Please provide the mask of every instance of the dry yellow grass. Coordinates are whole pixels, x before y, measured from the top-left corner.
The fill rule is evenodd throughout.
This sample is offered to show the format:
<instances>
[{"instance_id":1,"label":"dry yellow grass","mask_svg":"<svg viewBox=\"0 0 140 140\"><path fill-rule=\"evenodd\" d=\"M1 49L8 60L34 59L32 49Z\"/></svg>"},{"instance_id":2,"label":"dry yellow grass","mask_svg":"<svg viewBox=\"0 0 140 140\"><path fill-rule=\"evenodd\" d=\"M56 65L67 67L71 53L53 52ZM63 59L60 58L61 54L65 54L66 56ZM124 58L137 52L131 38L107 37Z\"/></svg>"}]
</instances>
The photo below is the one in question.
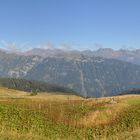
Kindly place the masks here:
<instances>
[{"instance_id":1,"label":"dry yellow grass","mask_svg":"<svg viewBox=\"0 0 140 140\"><path fill-rule=\"evenodd\" d=\"M64 95L60 93L46 93L48 92L43 93L39 93L35 96L31 96L30 93L6 88L0 87L0 100L19 99L28 99L30 103L35 105L35 107L37 103L39 109L42 110L45 108L44 106L49 107L49 109L51 105L52 111L51 110L52 117L56 120L64 121L66 123L77 124L81 126L87 126L85 127L96 126L102 124L106 124L114 120L118 114L124 110L128 105L127 101L128 99L133 97L134 98L140 97L139 95L128 95L112 97L92 98L85 99L81 97L73 95ZM73 119L74 118L69 118L69 120L67 120L66 112L67 110L62 106L66 103L69 106L71 106L70 111L78 109L79 113L84 111L84 115L79 118L78 117L78 121ZM116 103L107 103L111 100L112 100ZM58 112L54 112L57 111L53 108L55 108L57 107ZM83 111L79 110L85 107ZM24 101L27 102L27 100ZM75 107L79 106L78 107L78 108ZM23 103L22 101L21 104ZM87 108L92 108L90 109Z\"/></svg>"},{"instance_id":2,"label":"dry yellow grass","mask_svg":"<svg viewBox=\"0 0 140 140\"><path fill-rule=\"evenodd\" d=\"M0 87L0 98L23 98L36 99L40 99L52 101L56 101L59 100L57 101L66 100L82 100L86 102L88 102L88 104L92 104L93 102L100 103L106 101L107 101L113 98L117 101L121 99L131 98L132 97L136 97L140 95L127 95L110 97L94 98L90 98L86 99L75 95L65 95L58 92L52 93L47 92L39 93L35 96L30 96L30 93L28 92L20 91L12 89L9 89L4 87Z\"/></svg>"},{"instance_id":3,"label":"dry yellow grass","mask_svg":"<svg viewBox=\"0 0 140 140\"><path fill-rule=\"evenodd\" d=\"M30 95L29 94L29 93L22 91L18 91L13 89L3 88L5 87L0 87L0 99L7 98L23 98Z\"/></svg>"},{"instance_id":4,"label":"dry yellow grass","mask_svg":"<svg viewBox=\"0 0 140 140\"><path fill-rule=\"evenodd\" d=\"M69 131L72 128L77 130L76 135L81 134L86 137L84 131L90 135L90 128L94 129L100 126L108 126L116 121L116 117L121 114L123 114L123 110L129 110L129 103L140 101L140 95L128 95L112 97L94 98L90 98L86 99L73 95L64 95L60 93L39 93L32 97L30 93L6 88L0 87L0 101L2 108L8 109L7 113L13 108L14 111L15 107L20 110L15 110L18 115L18 111L26 117L26 113L30 115L31 120L36 116L35 120L35 124L38 123L38 115L41 115L41 120L43 117L44 122L49 119L54 125L50 124L49 130L55 128L56 131L59 128L63 130L67 133L67 127ZM39 140L38 135L33 135L33 131L30 131L27 133L21 131L21 133L11 130L6 133L6 125L2 125L4 128L0 130L0 136L4 137L7 136L20 139L26 135L26 138L34 139ZM41 131L42 132L46 133L46 126L48 126L47 122L43 123L44 127ZM132 132L132 134L139 133L139 128ZM114 139L119 137L119 133L116 135L112 134ZM24 118L21 118L16 115L14 117L18 119L23 119L24 124ZM13 110L9 115L10 117L13 112L14 116ZM106 129L111 132L109 127ZM4 116L6 112L2 112ZM17 124L17 120L13 123ZM36 129L40 131L40 127ZM126 137L128 135L126 129ZM53 136L53 130L51 134ZM56 133L60 135L60 132ZM121 128L121 124L119 127ZM105 137L106 140L106 134ZM28 120L27 123L28 125Z\"/></svg>"},{"instance_id":5,"label":"dry yellow grass","mask_svg":"<svg viewBox=\"0 0 140 140\"><path fill-rule=\"evenodd\" d=\"M38 93L38 95L34 96L28 96L27 98L40 100L44 99L42 100L55 101L61 101L76 100L83 100L83 98L75 95L64 95L60 93L50 93L44 92L46 93Z\"/></svg>"},{"instance_id":6,"label":"dry yellow grass","mask_svg":"<svg viewBox=\"0 0 140 140\"><path fill-rule=\"evenodd\" d=\"M75 95L64 95L60 93L48 93L50 92L46 93L48 92L39 93L35 96L30 96L30 93L28 92L20 91L12 89L9 89L4 87L0 87L0 99L13 98L23 98L27 99L40 100L44 100L55 101L59 101L74 100L83 100L83 98Z\"/></svg>"},{"instance_id":7,"label":"dry yellow grass","mask_svg":"<svg viewBox=\"0 0 140 140\"><path fill-rule=\"evenodd\" d=\"M103 107L105 108L103 109L96 109L98 110L88 112L88 114L84 117L80 119L82 120L78 121L85 126L96 126L100 124L106 124L114 120L119 113L128 106L127 101L126 103L124 99L122 102L122 98L118 100L118 97L114 97L114 100L117 100L117 103L112 104L108 104L107 101L107 100L111 100L110 99L109 97L105 98L100 100L99 98L100 102L104 103Z\"/></svg>"}]
</instances>

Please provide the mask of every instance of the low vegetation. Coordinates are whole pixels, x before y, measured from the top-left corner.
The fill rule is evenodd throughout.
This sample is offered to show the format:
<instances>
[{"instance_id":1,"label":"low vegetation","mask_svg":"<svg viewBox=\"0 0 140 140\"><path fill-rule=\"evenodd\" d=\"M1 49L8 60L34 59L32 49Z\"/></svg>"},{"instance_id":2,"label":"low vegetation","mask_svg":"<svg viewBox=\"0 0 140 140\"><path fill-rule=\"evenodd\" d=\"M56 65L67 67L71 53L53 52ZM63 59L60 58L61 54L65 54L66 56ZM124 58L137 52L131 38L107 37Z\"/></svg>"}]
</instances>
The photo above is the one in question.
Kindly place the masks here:
<instances>
[{"instance_id":1,"label":"low vegetation","mask_svg":"<svg viewBox=\"0 0 140 140\"><path fill-rule=\"evenodd\" d=\"M77 96L71 95L63 95L55 93L45 93L43 94L39 93L35 96L31 96L30 93L8 89L6 88L0 88L0 140L63 140L118 140L116 139L123 140L140 140L140 95L129 95L113 97L101 98L85 99Z\"/></svg>"}]
</instances>

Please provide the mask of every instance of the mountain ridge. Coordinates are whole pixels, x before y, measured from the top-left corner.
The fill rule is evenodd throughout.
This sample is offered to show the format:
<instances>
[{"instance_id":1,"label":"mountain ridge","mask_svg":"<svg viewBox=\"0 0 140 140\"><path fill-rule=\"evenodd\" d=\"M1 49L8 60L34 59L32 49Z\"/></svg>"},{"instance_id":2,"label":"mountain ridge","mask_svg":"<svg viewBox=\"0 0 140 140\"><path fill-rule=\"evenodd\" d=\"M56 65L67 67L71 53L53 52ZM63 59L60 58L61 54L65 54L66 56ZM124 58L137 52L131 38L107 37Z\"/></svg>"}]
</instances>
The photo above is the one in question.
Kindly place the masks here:
<instances>
[{"instance_id":1,"label":"mountain ridge","mask_svg":"<svg viewBox=\"0 0 140 140\"><path fill-rule=\"evenodd\" d=\"M78 93L82 96L87 97L100 97L107 96L116 95L131 88L140 88L140 66L132 63L110 58L104 58L99 56L91 55L87 52L82 54L77 51L73 53L73 50L71 53L67 52L60 53L65 55L58 55L60 52L57 55L51 55L44 58L40 56L34 55L26 55L28 56L0 52L3 55L0 55L0 77L22 78L29 80L36 80L48 82L48 83L66 87L71 89Z\"/></svg>"},{"instance_id":2,"label":"mountain ridge","mask_svg":"<svg viewBox=\"0 0 140 140\"><path fill-rule=\"evenodd\" d=\"M57 48L51 49L33 48L35 49L28 50L30 51L25 51L25 52L21 54L23 55L27 55L25 56L32 55L36 55L41 56L45 58L48 57L52 57L57 56L57 57L61 55L61 56L70 57L70 56L72 57L81 55L92 56L97 56L105 58L110 58L124 61L134 63L132 64L136 64L140 65L140 49L130 50L126 49L122 49L116 50L109 48L100 48L96 50L93 51L89 50L82 50L84 51L76 50L65 50Z\"/></svg>"}]
</instances>

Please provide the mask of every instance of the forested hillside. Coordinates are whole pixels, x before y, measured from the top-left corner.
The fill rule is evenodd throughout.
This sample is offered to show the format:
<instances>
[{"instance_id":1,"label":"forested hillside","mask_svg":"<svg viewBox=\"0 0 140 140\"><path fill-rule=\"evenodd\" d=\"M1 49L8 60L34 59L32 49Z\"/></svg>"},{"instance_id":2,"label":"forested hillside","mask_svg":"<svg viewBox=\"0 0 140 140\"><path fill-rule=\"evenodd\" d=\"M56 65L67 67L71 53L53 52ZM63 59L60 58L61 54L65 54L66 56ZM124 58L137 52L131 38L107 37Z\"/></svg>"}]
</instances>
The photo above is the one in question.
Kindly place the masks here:
<instances>
[{"instance_id":1,"label":"forested hillside","mask_svg":"<svg viewBox=\"0 0 140 140\"><path fill-rule=\"evenodd\" d=\"M6 87L8 88L20 90L30 92L59 92L72 94L73 92L73 91L67 88L60 86L47 83L39 81L31 80L20 79L12 78L0 78L0 86Z\"/></svg>"}]
</instances>

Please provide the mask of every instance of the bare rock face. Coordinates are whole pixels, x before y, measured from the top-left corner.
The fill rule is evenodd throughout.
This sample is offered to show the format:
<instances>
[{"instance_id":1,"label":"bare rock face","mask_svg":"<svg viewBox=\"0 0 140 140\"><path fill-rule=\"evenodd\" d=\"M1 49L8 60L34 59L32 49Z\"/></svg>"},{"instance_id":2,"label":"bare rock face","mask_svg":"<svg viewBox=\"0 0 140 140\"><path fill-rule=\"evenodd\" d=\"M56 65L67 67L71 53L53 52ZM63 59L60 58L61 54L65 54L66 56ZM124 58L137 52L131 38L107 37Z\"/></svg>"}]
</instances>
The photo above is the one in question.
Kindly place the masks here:
<instances>
[{"instance_id":1,"label":"bare rock face","mask_svg":"<svg viewBox=\"0 0 140 140\"><path fill-rule=\"evenodd\" d=\"M10 54L3 52L1 52L0 55L0 77L15 77L17 78L26 76L26 75L28 72L29 71L34 67L40 63L43 59L42 57L38 56L22 56L14 54Z\"/></svg>"}]
</instances>

